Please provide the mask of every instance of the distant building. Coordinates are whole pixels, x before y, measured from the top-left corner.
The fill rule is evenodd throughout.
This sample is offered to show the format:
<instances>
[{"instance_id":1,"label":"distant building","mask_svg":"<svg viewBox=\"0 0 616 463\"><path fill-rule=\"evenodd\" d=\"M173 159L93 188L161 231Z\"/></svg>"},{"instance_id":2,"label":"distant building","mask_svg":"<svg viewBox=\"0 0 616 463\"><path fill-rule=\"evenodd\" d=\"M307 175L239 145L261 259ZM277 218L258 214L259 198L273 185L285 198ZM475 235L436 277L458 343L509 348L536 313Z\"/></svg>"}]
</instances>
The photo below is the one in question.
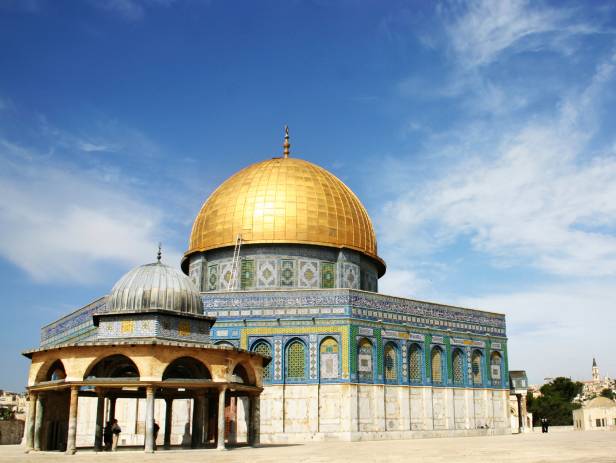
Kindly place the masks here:
<instances>
[{"instance_id":1,"label":"distant building","mask_svg":"<svg viewBox=\"0 0 616 463\"><path fill-rule=\"evenodd\" d=\"M17 393L8 391L0 390L0 409L7 409L14 413L16 418L24 418L27 405L27 399L25 393Z\"/></svg>"},{"instance_id":2,"label":"distant building","mask_svg":"<svg viewBox=\"0 0 616 463\"><path fill-rule=\"evenodd\" d=\"M593 358L592 369L591 375L592 379L582 382L584 386L580 399L581 403L587 401L599 396L604 389L616 389L615 381L607 375L602 378L595 358Z\"/></svg>"},{"instance_id":3,"label":"distant building","mask_svg":"<svg viewBox=\"0 0 616 463\"><path fill-rule=\"evenodd\" d=\"M597 430L616 430L616 402L605 397L596 397L588 402L581 408L573 411L573 421L575 429L584 431Z\"/></svg>"}]
</instances>

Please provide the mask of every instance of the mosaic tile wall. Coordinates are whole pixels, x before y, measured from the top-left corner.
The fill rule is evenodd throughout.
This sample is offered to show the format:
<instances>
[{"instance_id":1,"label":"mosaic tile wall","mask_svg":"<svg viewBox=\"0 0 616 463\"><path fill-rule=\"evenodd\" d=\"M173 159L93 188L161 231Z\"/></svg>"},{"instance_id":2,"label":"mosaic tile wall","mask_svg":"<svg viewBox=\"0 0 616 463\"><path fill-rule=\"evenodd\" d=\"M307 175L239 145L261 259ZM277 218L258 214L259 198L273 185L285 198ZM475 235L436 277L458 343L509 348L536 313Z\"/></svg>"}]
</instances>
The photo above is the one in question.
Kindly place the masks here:
<instances>
[{"instance_id":1,"label":"mosaic tile wall","mask_svg":"<svg viewBox=\"0 0 616 463\"><path fill-rule=\"evenodd\" d=\"M206 343L210 343L209 330L209 322L205 320L192 319L183 317L176 317L172 315L152 314L139 314L128 317L122 315L105 317L100 319L97 338L102 339L151 338Z\"/></svg>"},{"instance_id":2,"label":"mosaic tile wall","mask_svg":"<svg viewBox=\"0 0 616 463\"><path fill-rule=\"evenodd\" d=\"M371 320L382 320L395 323L402 323L424 328L433 328L498 336L506 336L505 315L408 299L399 298L368 292L345 289L317 290L269 291L265 293L255 291L203 294L205 315L221 318L239 319L289 317L335 316L343 314L350 317Z\"/></svg>"},{"instance_id":3,"label":"mosaic tile wall","mask_svg":"<svg viewBox=\"0 0 616 463\"><path fill-rule=\"evenodd\" d=\"M316 246L268 246L247 246L241 250L240 276L234 290L272 289L287 288L334 288L338 287L376 291L378 286L377 268L369 259L354 251L323 248ZM200 282L200 288L204 291L218 291L227 290L232 276L232 250L216 250L190 257L189 275L194 282Z\"/></svg>"},{"instance_id":4,"label":"mosaic tile wall","mask_svg":"<svg viewBox=\"0 0 616 463\"><path fill-rule=\"evenodd\" d=\"M50 347L56 345L88 339L96 335L96 328L93 323L92 316L95 313L102 313L106 311L106 295L52 323L45 326L41 329L41 347Z\"/></svg>"}]
</instances>

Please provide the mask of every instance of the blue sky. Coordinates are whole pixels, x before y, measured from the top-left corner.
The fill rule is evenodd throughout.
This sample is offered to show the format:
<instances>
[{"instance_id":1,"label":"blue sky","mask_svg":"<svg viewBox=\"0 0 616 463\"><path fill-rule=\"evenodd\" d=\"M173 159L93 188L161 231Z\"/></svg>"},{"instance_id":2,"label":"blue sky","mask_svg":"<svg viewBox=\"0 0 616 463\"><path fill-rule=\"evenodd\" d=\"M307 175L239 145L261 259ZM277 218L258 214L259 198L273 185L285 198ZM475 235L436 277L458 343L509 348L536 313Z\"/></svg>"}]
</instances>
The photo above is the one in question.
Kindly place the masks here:
<instances>
[{"instance_id":1,"label":"blue sky","mask_svg":"<svg viewBox=\"0 0 616 463\"><path fill-rule=\"evenodd\" d=\"M25 385L28 363L18 352L38 345L39 327L103 294L132 266L154 260L157 241L163 241L166 262L178 265L197 211L214 187L243 166L281 153L283 125L291 127L292 154L324 166L345 181L365 203L377 230L380 254L388 263L387 275L381 280L381 292L507 313L511 369L527 369L533 382L558 374L587 379L593 355L604 373L616 374L616 359L610 342L616 327L616 8L612 2L488 2L332 1L68 0L0 0L0 283L3 326L0 387L19 390Z\"/></svg>"}]
</instances>

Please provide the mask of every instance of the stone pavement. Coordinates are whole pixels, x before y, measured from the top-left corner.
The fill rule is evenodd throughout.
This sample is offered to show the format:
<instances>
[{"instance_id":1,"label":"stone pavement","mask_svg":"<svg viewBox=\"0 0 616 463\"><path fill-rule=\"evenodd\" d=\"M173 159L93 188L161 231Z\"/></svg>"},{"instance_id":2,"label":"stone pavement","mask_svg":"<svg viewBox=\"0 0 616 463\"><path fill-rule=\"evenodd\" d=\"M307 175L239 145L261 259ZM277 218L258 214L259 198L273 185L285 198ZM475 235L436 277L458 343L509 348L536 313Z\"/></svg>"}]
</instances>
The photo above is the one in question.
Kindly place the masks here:
<instances>
[{"instance_id":1,"label":"stone pavement","mask_svg":"<svg viewBox=\"0 0 616 463\"><path fill-rule=\"evenodd\" d=\"M320 442L292 445L237 448L223 452L213 450L169 450L147 455L141 451L133 450L96 454L90 451L82 451L73 456L52 452L24 454L22 448L17 446L0 446L0 463L27 462L113 463L156 462L172 463L199 462L217 463L238 462L262 463L269 462L319 463L324 462L423 462L435 463L496 462L500 463L513 462L519 463L536 462L590 462L595 463L616 462L616 432L582 432L571 431L546 434L536 433L529 434L488 437L443 438L393 441L345 442Z\"/></svg>"}]
</instances>

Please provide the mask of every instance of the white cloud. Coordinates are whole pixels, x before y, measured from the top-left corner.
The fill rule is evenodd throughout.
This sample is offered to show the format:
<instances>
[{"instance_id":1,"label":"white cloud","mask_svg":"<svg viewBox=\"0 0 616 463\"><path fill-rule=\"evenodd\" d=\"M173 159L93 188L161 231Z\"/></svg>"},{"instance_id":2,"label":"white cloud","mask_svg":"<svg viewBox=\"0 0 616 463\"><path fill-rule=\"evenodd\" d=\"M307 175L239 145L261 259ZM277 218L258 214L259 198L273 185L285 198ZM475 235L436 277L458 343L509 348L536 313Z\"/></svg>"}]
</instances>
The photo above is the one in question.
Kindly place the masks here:
<instances>
[{"instance_id":1,"label":"white cloud","mask_svg":"<svg viewBox=\"0 0 616 463\"><path fill-rule=\"evenodd\" d=\"M408 188L407 181L402 185L404 189L395 200L386 203L380 218L381 242L392 247L411 236L416 237L415 246L442 247L460 237L468 237L475 248L503 261L514 258L553 274L584 276L616 275L616 153L607 151L590 157L588 153L593 134L598 128L594 115L598 112L605 89L613 80L616 57L612 57L600 65L590 84L581 92L564 99L556 116L541 121L533 120L514 133L509 133L506 129L492 137L492 149L483 152L470 141L459 152L461 160L448 169L442 169L438 178Z\"/></svg>"},{"instance_id":2,"label":"white cloud","mask_svg":"<svg viewBox=\"0 0 616 463\"><path fill-rule=\"evenodd\" d=\"M616 360L611 353L612 336L616 328L616 313L613 308L614 294L613 282L601 282L587 283L581 282L573 284L546 285L531 290L462 298L456 301L462 305L487 308L494 311L507 313L508 342L510 369L526 369L532 382L541 382L544 377L569 376L579 380L589 378L592 357L597 358L604 374L616 375Z\"/></svg>"},{"instance_id":3,"label":"white cloud","mask_svg":"<svg viewBox=\"0 0 616 463\"><path fill-rule=\"evenodd\" d=\"M574 12L566 9L553 9L523 0L504 0L500 1L482 0L474 0L463 3L464 7L460 9L442 7L441 11L447 21L446 30L452 47L461 65L466 68L485 65L495 61L505 50L539 50L548 47L563 51L568 50L559 34L565 32L566 34L588 32L593 29L585 25L570 25L570 20ZM556 34L546 39L545 34Z\"/></svg>"},{"instance_id":4,"label":"white cloud","mask_svg":"<svg viewBox=\"0 0 616 463\"><path fill-rule=\"evenodd\" d=\"M42 157L28 149L5 141L0 141L0 255L22 269L39 282L93 282L102 275L104 265L117 265L127 268L155 260L156 244L165 232L163 225L163 213L158 209L136 198L135 194L120 183L107 181L96 172L72 169L70 165L50 164ZM181 254L174 250L165 250L165 262L178 263Z\"/></svg>"}]
</instances>

